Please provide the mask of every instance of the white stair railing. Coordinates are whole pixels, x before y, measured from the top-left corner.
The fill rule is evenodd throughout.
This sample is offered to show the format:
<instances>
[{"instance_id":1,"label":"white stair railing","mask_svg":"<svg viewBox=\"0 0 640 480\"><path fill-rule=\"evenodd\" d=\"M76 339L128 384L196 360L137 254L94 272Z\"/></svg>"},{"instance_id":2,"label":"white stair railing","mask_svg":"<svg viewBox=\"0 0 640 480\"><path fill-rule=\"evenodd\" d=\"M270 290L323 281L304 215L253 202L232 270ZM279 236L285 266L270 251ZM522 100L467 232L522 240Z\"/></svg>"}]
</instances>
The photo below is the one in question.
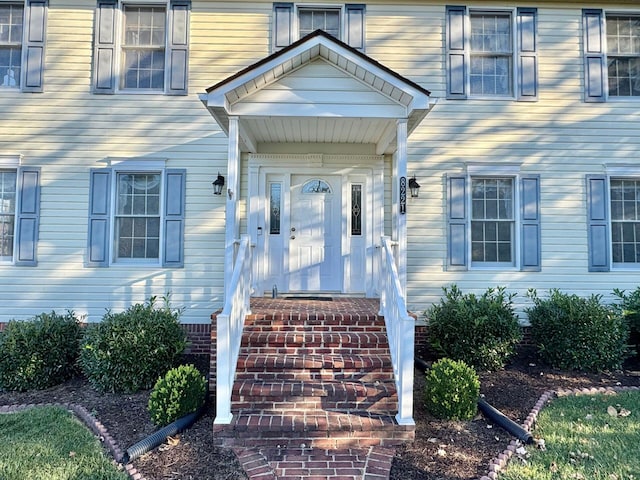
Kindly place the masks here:
<instances>
[{"instance_id":1,"label":"white stair railing","mask_svg":"<svg viewBox=\"0 0 640 480\"><path fill-rule=\"evenodd\" d=\"M232 421L231 406L231 398L237 362L240 348L245 316L250 314L251 270L252 251L248 235L243 235L240 241L228 293L223 310L217 317L216 332L217 336L216 345L217 364L216 379L216 411L215 424L228 424Z\"/></svg>"},{"instance_id":2,"label":"white stair railing","mask_svg":"<svg viewBox=\"0 0 640 480\"><path fill-rule=\"evenodd\" d=\"M398 399L398 412L395 420L402 425L414 425L413 414L414 347L415 321L407 312L405 297L399 278L393 251L393 243L389 237L382 237L381 257L379 274L380 298L380 314L384 316L391 354Z\"/></svg>"}]
</instances>

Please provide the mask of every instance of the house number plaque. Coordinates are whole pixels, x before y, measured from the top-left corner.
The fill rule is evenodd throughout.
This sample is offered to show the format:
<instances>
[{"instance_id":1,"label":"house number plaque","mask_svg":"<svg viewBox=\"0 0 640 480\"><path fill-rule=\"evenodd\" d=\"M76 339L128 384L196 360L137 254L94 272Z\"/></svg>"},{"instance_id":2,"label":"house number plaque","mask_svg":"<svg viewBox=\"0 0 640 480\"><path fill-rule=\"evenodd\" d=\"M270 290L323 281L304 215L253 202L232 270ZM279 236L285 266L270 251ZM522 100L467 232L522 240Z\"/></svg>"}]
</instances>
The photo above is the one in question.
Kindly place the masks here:
<instances>
[{"instance_id":1,"label":"house number plaque","mask_svg":"<svg viewBox=\"0 0 640 480\"><path fill-rule=\"evenodd\" d=\"M404 215L406 212L407 189L407 184L406 177L402 176L401 178L400 176L399 192L400 214Z\"/></svg>"}]
</instances>

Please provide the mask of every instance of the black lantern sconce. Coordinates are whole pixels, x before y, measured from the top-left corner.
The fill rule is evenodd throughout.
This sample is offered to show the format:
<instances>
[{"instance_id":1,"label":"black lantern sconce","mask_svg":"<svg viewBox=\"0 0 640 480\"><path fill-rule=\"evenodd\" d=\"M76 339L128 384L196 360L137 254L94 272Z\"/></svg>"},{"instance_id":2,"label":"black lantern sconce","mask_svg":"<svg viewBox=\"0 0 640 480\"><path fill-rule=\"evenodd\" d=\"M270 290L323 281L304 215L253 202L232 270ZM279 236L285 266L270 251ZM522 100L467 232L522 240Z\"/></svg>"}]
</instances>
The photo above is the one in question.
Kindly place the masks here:
<instances>
[{"instance_id":1,"label":"black lantern sconce","mask_svg":"<svg viewBox=\"0 0 640 480\"><path fill-rule=\"evenodd\" d=\"M419 195L420 184L417 181L415 175L413 177L409 179L409 188L411 193L411 197L416 199Z\"/></svg>"},{"instance_id":2,"label":"black lantern sconce","mask_svg":"<svg viewBox=\"0 0 640 480\"><path fill-rule=\"evenodd\" d=\"M214 195L221 195L223 187L225 184L225 180L224 176L223 176L218 173L216 180L212 182L213 190Z\"/></svg>"}]
</instances>

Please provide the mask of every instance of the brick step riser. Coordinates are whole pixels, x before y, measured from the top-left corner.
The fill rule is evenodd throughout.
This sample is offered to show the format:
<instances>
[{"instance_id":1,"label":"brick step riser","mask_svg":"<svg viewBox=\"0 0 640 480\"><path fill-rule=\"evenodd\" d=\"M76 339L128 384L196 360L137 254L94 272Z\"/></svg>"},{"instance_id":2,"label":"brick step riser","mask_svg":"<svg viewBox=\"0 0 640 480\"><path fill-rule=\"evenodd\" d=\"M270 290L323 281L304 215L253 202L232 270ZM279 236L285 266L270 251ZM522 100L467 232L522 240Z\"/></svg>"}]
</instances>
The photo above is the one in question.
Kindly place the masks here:
<instances>
[{"instance_id":1,"label":"brick step riser","mask_svg":"<svg viewBox=\"0 0 640 480\"><path fill-rule=\"evenodd\" d=\"M266 399L263 401L258 401L251 399L240 399L232 398L232 411L242 414L242 411L261 411L306 412L313 410L320 409L324 411L334 411L338 412L349 411L353 412L362 411L380 414L391 414L397 412L397 398L393 397L388 397L380 400L370 401L339 401L312 399L297 401L282 401L274 402L273 399Z\"/></svg>"},{"instance_id":2,"label":"brick step riser","mask_svg":"<svg viewBox=\"0 0 640 480\"><path fill-rule=\"evenodd\" d=\"M273 355L268 356L256 354L250 351L246 351L238 358L237 371L273 371L292 370L297 371L342 370L347 372L364 371L392 371L392 362L389 354L372 357L365 357L360 355L340 356L289 356L285 357Z\"/></svg>"},{"instance_id":3,"label":"brick step riser","mask_svg":"<svg viewBox=\"0 0 640 480\"><path fill-rule=\"evenodd\" d=\"M275 313L273 314L250 314L245 317L245 325L309 325L318 326L322 325L335 326L351 325L364 327L385 325L384 317L376 315L361 315L339 314L326 313L304 314Z\"/></svg>"},{"instance_id":4,"label":"brick step riser","mask_svg":"<svg viewBox=\"0 0 640 480\"><path fill-rule=\"evenodd\" d=\"M311 371L282 371L278 372L270 370L256 370L246 371L236 371L236 380L275 381L329 381L333 380L342 381L359 381L364 382L387 381L394 381L394 377L393 372L385 371L379 371L371 372L335 370Z\"/></svg>"},{"instance_id":5,"label":"brick step riser","mask_svg":"<svg viewBox=\"0 0 640 480\"><path fill-rule=\"evenodd\" d=\"M289 346L285 347L265 346L260 347L252 346L243 346L240 355L245 356L250 353L253 355L287 355L292 356L315 355L351 355L355 354L363 356L371 355L372 356L380 356L389 354L389 347L383 348L378 347L372 348L334 347L295 347Z\"/></svg>"},{"instance_id":6,"label":"brick step riser","mask_svg":"<svg viewBox=\"0 0 640 480\"><path fill-rule=\"evenodd\" d=\"M277 347L304 348L318 347L333 348L350 348L355 349L368 348L389 348L388 340L386 335L364 335L345 334L341 335L333 334L322 335L314 334L258 334L256 335L243 335L241 342L241 347L250 348Z\"/></svg>"},{"instance_id":7,"label":"brick step riser","mask_svg":"<svg viewBox=\"0 0 640 480\"><path fill-rule=\"evenodd\" d=\"M243 332L256 333L284 333L288 332L307 333L311 332L320 333L329 333L331 332L345 334L343 333L360 334L366 333L381 334L386 334L386 328L384 324L378 325L320 325L298 324L262 324L244 323Z\"/></svg>"},{"instance_id":8,"label":"brick step riser","mask_svg":"<svg viewBox=\"0 0 640 480\"><path fill-rule=\"evenodd\" d=\"M405 435L392 438L385 436L384 438L368 437L339 436L333 435L321 438L293 438L289 437L263 438L239 438L214 436L214 445L222 447L244 447L248 448L261 447L284 448L312 448L338 450L352 448L364 449L375 446L395 447L414 440L416 434L405 432Z\"/></svg>"}]
</instances>

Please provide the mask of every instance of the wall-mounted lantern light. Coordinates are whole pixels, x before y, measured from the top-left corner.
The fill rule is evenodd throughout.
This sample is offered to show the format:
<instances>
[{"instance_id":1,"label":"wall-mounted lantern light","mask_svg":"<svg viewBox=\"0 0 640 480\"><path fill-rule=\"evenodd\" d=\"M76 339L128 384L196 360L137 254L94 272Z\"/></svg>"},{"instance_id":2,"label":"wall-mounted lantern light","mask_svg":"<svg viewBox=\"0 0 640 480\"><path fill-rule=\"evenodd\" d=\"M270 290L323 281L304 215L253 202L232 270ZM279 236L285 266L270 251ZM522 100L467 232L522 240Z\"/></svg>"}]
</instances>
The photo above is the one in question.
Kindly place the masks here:
<instances>
[{"instance_id":1,"label":"wall-mounted lantern light","mask_svg":"<svg viewBox=\"0 0 640 480\"><path fill-rule=\"evenodd\" d=\"M214 195L221 195L222 190L224 185L225 185L225 180L224 176L223 176L218 173L216 180L212 182L213 190Z\"/></svg>"},{"instance_id":2,"label":"wall-mounted lantern light","mask_svg":"<svg viewBox=\"0 0 640 480\"><path fill-rule=\"evenodd\" d=\"M411 193L411 197L416 199L419 195L420 184L417 181L415 176L413 176L413 177L409 179L409 188Z\"/></svg>"}]
</instances>

